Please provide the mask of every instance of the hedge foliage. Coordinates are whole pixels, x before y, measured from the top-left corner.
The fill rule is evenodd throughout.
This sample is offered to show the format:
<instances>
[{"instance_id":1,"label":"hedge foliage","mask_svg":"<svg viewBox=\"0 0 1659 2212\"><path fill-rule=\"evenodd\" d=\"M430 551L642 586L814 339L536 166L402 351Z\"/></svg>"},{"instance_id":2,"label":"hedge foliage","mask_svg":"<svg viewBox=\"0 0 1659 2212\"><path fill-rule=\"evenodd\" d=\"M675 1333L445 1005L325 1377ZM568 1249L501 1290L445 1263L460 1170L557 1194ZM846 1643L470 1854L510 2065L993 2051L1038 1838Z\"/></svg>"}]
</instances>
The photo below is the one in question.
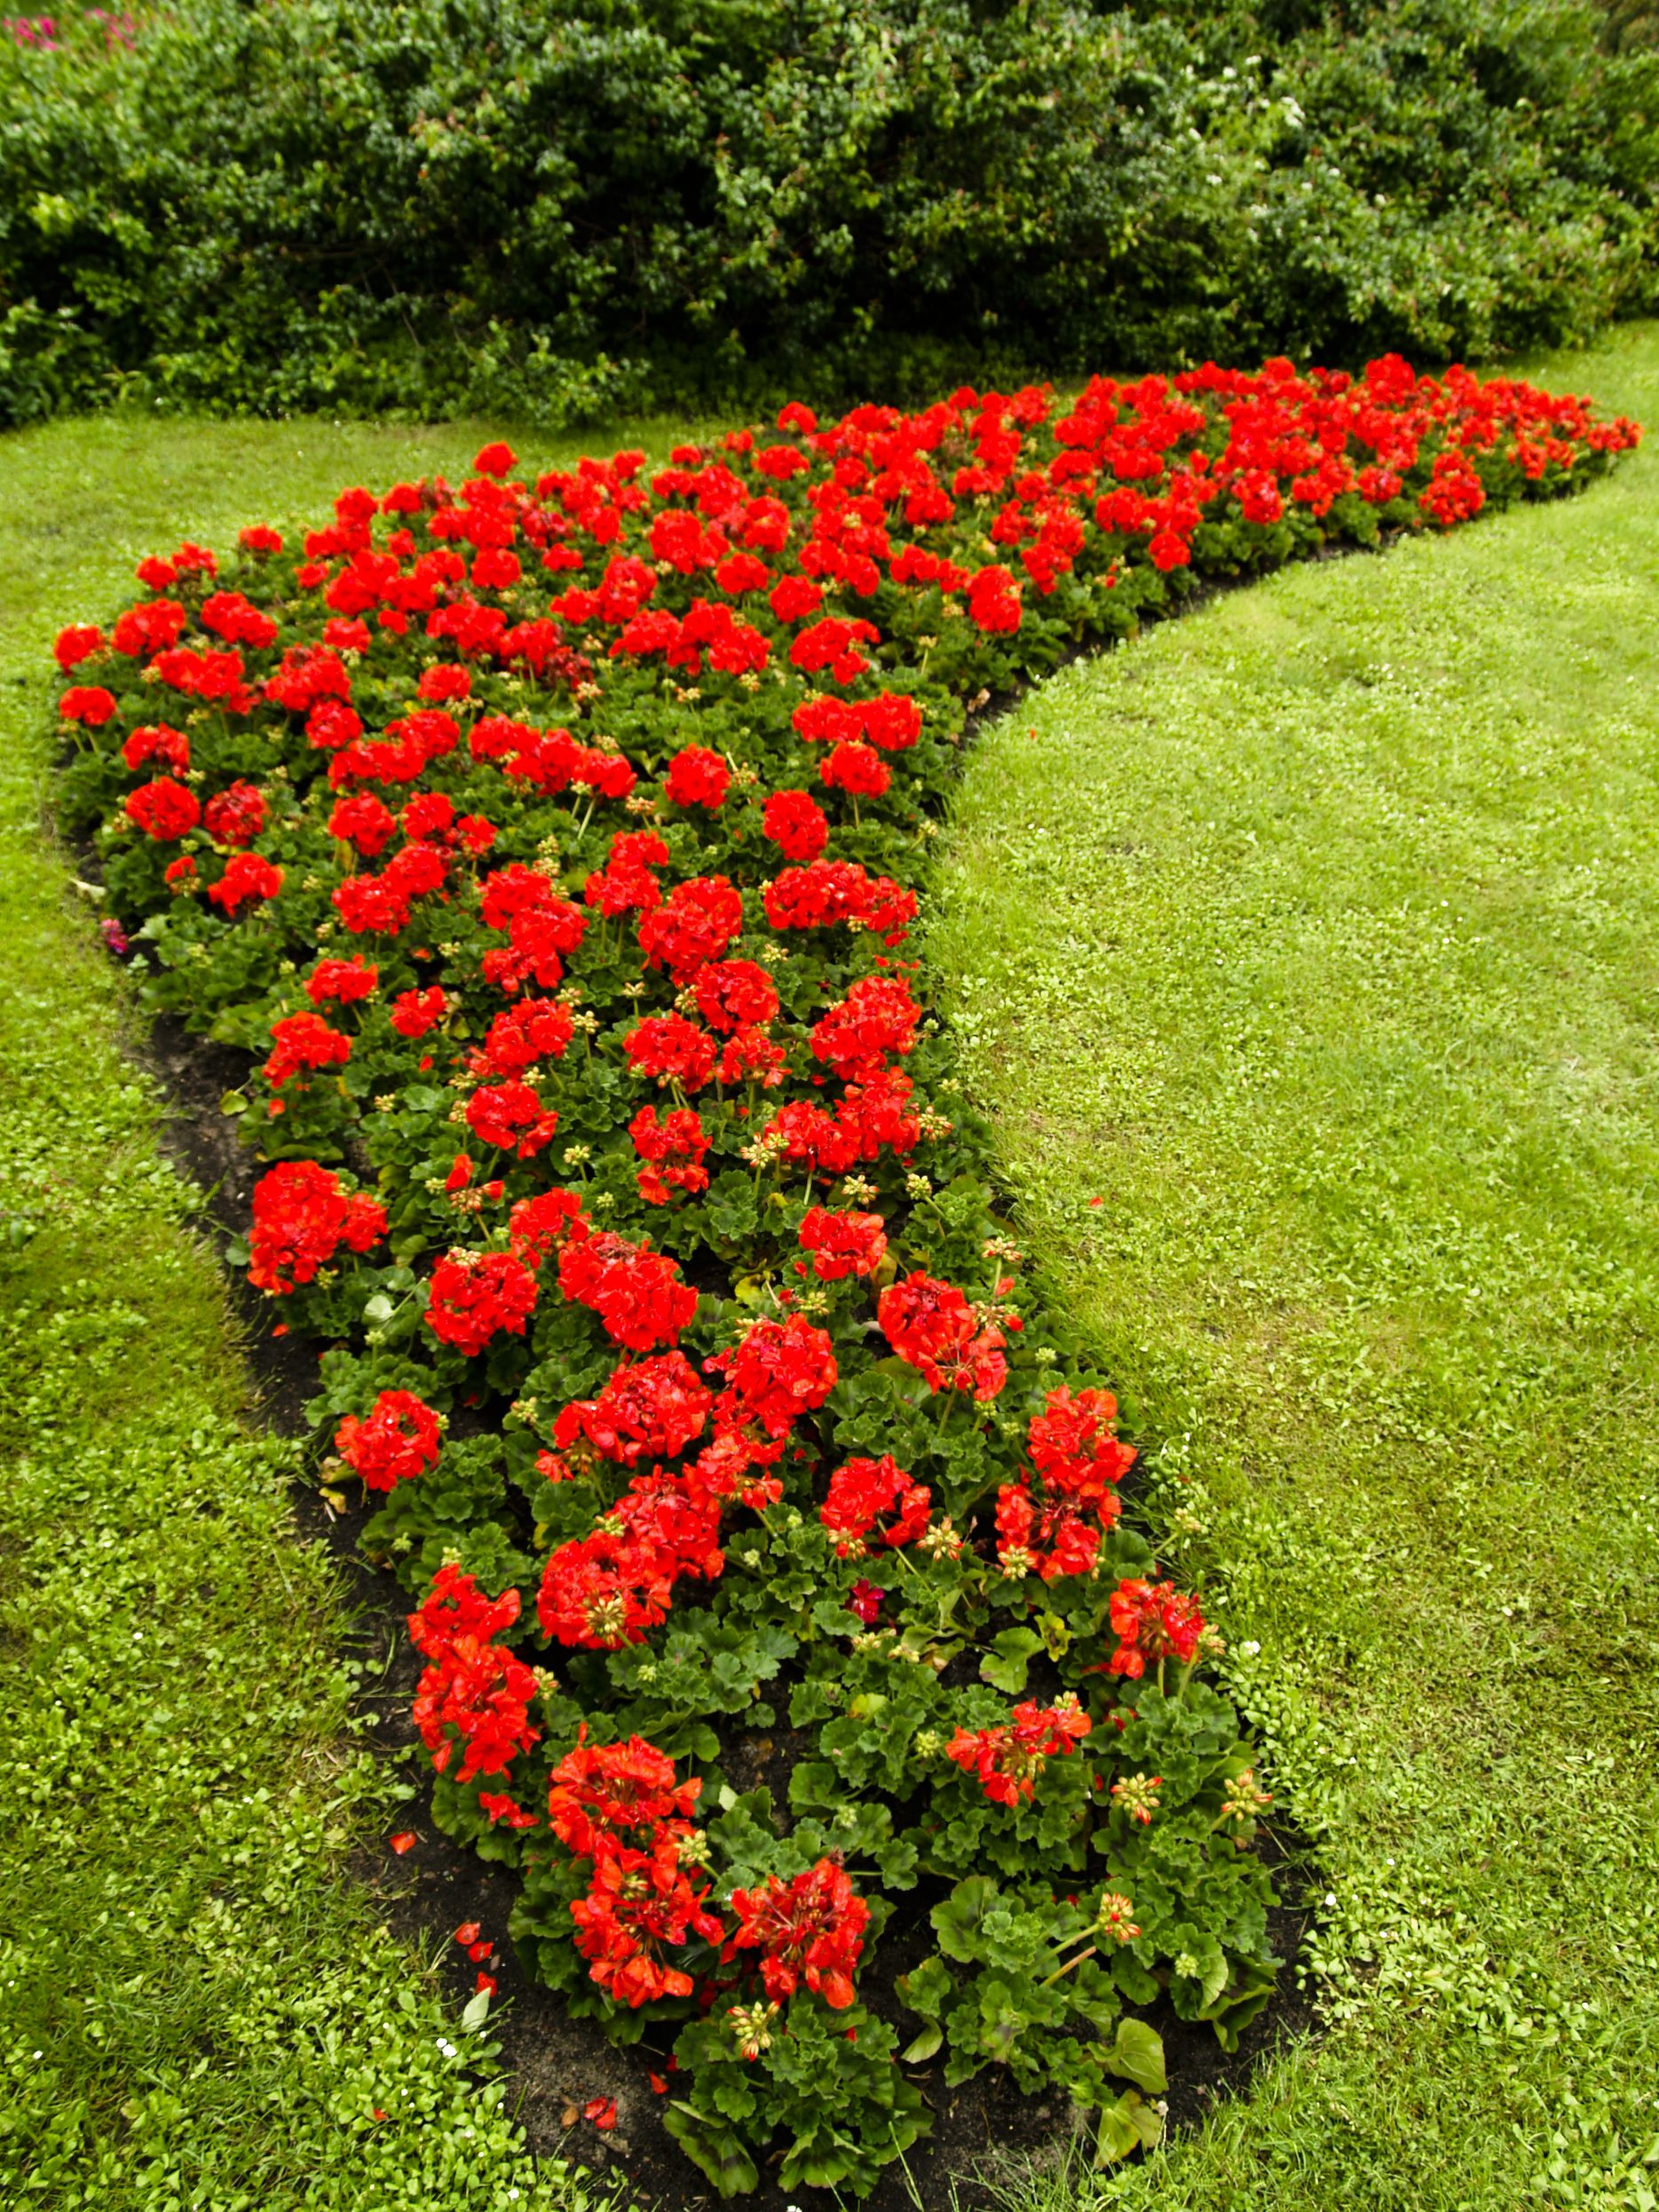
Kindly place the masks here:
<instances>
[{"instance_id":1,"label":"hedge foliage","mask_svg":"<svg viewBox=\"0 0 1659 2212\"><path fill-rule=\"evenodd\" d=\"M8 40L0 54L0 423L121 399L226 410L494 411L549 423L622 406L927 387L1017 363L1162 365L1276 348L1352 359L1396 345L1442 358L1564 339L1652 301L1659 54L1602 51L1600 12L1555 0L1399 0L1346 8L1289 0L1110 8L1070 0L196 0L186 15L143 20L130 45L88 14L51 50Z\"/></svg>"}]
</instances>

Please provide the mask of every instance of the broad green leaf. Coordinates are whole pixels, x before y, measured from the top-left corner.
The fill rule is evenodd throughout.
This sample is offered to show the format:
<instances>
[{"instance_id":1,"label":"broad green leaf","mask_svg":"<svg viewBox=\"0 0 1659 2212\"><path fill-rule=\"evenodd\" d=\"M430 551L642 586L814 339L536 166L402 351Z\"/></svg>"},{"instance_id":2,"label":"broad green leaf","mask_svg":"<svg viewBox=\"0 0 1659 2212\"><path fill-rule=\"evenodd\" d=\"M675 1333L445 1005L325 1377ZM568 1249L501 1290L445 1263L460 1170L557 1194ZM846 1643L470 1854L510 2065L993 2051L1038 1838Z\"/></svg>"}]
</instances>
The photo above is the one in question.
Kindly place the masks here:
<instances>
[{"instance_id":1,"label":"broad green leaf","mask_svg":"<svg viewBox=\"0 0 1659 2212\"><path fill-rule=\"evenodd\" d=\"M1159 2036L1149 2026L1134 2018L1125 2018L1118 2022L1115 2040L1102 2060L1110 2073L1130 2081L1148 2094L1160 2094L1167 2089L1164 2049Z\"/></svg>"}]
</instances>

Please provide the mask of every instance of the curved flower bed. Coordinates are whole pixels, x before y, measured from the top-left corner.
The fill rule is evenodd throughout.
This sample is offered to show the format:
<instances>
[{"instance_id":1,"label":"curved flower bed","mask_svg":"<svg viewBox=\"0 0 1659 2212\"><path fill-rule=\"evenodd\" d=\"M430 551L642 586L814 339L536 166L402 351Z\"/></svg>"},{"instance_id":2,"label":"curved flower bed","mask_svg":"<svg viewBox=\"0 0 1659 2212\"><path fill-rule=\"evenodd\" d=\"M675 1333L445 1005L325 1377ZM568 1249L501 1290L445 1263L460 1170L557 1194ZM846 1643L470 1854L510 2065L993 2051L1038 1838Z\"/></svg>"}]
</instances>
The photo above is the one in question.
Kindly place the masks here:
<instances>
[{"instance_id":1,"label":"curved flower bed","mask_svg":"<svg viewBox=\"0 0 1659 2212\"><path fill-rule=\"evenodd\" d=\"M1268 1876L1249 1846L1268 1802L1240 1718L1203 1672L1219 1641L1123 1516L1116 1402L1017 1252L908 938L967 716L993 696L1216 577L1576 486L1637 438L1576 401L1454 372L1438 384L1389 359L1357 380L1288 367L1091 384L1079 399L961 392L915 416L867 407L822 430L802 407L647 476L636 453L520 482L506 446L486 447L470 482L349 490L299 549L253 527L225 565L193 544L139 568L145 596L113 624L63 632L69 820L98 830L116 949L136 943L151 1003L260 1056L245 1125L264 1150L245 1256L280 1322L330 1341L314 1410L323 1445L376 1502L362 1543L407 1576L424 1671L415 1709L446 1829L523 1873L514 1934L530 1968L615 2036L658 2051L667 2124L722 2192L747 2190L775 2139L782 2184L864 2190L927 2124L908 2066L940 2057L952 2083L991 2063L1094 2108L1105 2157L1157 2138L1161 2051L1138 2011L1163 1999L1231 2044L1272 1990ZM889 1920L898 2003L864 2002Z\"/></svg>"}]
</instances>

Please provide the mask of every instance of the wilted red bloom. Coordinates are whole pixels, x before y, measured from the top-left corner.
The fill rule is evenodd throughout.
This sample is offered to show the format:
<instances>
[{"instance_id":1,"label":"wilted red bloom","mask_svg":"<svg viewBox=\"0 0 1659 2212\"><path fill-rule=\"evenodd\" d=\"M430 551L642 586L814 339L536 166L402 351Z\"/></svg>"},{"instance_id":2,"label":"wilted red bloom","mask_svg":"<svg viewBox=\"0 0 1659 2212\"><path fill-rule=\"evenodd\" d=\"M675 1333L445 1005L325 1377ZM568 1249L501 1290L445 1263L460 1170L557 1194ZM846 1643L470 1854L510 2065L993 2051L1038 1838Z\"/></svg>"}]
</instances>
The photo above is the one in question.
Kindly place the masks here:
<instances>
[{"instance_id":1,"label":"wilted red bloom","mask_svg":"<svg viewBox=\"0 0 1659 2212\"><path fill-rule=\"evenodd\" d=\"M369 1490L390 1492L399 1481L414 1479L437 1463L440 1450L440 1426L438 1415L418 1397L405 1390L380 1391L367 1417L344 1416L336 1433L336 1448Z\"/></svg>"},{"instance_id":2,"label":"wilted red bloom","mask_svg":"<svg viewBox=\"0 0 1659 2212\"><path fill-rule=\"evenodd\" d=\"M619 1365L595 1400L575 1401L562 1409L555 1426L554 1442L560 1450L568 1450L582 1438L601 1456L631 1467L645 1458L673 1458L703 1431L714 1397L681 1352L672 1351L656 1356Z\"/></svg>"},{"instance_id":3,"label":"wilted red bloom","mask_svg":"<svg viewBox=\"0 0 1659 2212\"><path fill-rule=\"evenodd\" d=\"M836 1211L813 1206L804 1215L798 1237L802 1249L811 1254L814 1271L820 1281L831 1282L850 1276L867 1276L881 1264L888 1247L882 1217L874 1213Z\"/></svg>"},{"instance_id":4,"label":"wilted red bloom","mask_svg":"<svg viewBox=\"0 0 1659 2212\"><path fill-rule=\"evenodd\" d=\"M331 1028L318 1014L303 1012L274 1021L271 1028L273 1049L260 1070L273 1088L280 1088L296 1075L344 1064L351 1058L352 1040L348 1036Z\"/></svg>"},{"instance_id":5,"label":"wilted red bloom","mask_svg":"<svg viewBox=\"0 0 1659 2212\"><path fill-rule=\"evenodd\" d=\"M869 1908L854 1893L849 1876L833 1860L824 1859L787 1884L777 1876L754 1891L734 1890L731 1904L739 1924L723 1956L729 1960L743 1950L759 1950L762 1980L768 1997L780 2003L794 1994L802 1980L833 2009L844 2010L854 2002L853 1973L861 1954L863 1932L869 1918Z\"/></svg>"},{"instance_id":6,"label":"wilted red bloom","mask_svg":"<svg viewBox=\"0 0 1659 2212\"><path fill-rule=\"evenodd\" d=\"M434 1336L470 1357L479 1355L499 1333L523 1335L538 1295L535 1276L512 1253L452 1252L438 1262L433 1272L426 1318Z\"/></svg>"},{"instance_id":7,"label":"wilted red bloom","mask_svg":"<svg viewBox=\"0 0 1659 2212\"><path fill-rule=\"evenodd\" d=\"M837 1557L862 1556L873 1542L892 1548L913 1542L928 1529L932 1494L928 1487L918 1483L888 1455L879 1459L851 1458L831 1478L827 1496L819 1512L820 1521L836 1539ZM880 1528L884 1515L893 1516Z\"/></svg>"},{"instance_id":8,"label":"wilted red bloom","mask_svg":"<svg viewBox=\"0 0 1659 2212\"><path fill-rule=\"evenodd\" d=\"M344 1243L352 1252L363 1252L387 1232L384 1209L367 1193L346 1194L337 1176L312 1160L278 1163L254 1186L249 1278L257 1289L281 1296L312 1280Z\"/></svg>"},{"instance_id":9,"label":"wilted red bloom","mask_svg":"<svg viewBox=\"0 0 1659 2212\"><path fill-rule=\"evenodd\" d=\"M1156 1664L1171 1656L1188 1665L1196 1658L1205 1623L1197 1598L1177 1591L1171 1583L1149 1584L1142 1580L1126 1579L1120 1583L1110 1603L1110 1624L1119 1642L1107 1663L1111 1673L1138 1679L1143 1675L1149 1663Z\"/></svg>"},{"instance_id":10,"label":"wilted red bloom","mask_svg":"<svg viewBox=\"0 0 1659 2212\"><path fill-rule=\"evenodd\" d=\"M1048 1758L1070 1756L1092 1726L1089 1718L1071 1697L1049 1709L1028 1701L1015 1707L1007 1726L973 1731L959 1727L946 1749L946 1756L965 1771L976 1775L988 1799L1009 1806L1030 1801Z\"/></svg>"}]
</instances>

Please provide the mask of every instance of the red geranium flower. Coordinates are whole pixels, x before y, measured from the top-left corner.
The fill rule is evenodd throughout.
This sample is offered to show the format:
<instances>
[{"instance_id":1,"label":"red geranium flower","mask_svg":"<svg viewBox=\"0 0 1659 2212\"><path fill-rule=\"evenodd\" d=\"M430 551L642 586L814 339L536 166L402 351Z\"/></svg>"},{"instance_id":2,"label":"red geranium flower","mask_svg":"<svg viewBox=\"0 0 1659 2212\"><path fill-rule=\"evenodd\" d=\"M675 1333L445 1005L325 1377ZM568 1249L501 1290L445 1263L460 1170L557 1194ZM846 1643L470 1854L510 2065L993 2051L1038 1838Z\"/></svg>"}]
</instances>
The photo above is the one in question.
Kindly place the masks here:
<instances>
[{"instance_id":1,"label":"red geranium flower","mask_svg":"<svg viewBox=\"0 0 1659 2212\"><path fill-rule=\"evenodd\" d=\"M769 1999L780 2003L794 1995L802 1980L833 2009L844 2010L854 2003L853 1972L858 1962L870 1909L855 1893L844 1869L826 1858L787 1884L777 1876L754 1891L734 1890L731 1904L739 1924L723 1956L728 1959L745 1950L759 1950L762 1979Z\"/></svg>"}]
</instances>

